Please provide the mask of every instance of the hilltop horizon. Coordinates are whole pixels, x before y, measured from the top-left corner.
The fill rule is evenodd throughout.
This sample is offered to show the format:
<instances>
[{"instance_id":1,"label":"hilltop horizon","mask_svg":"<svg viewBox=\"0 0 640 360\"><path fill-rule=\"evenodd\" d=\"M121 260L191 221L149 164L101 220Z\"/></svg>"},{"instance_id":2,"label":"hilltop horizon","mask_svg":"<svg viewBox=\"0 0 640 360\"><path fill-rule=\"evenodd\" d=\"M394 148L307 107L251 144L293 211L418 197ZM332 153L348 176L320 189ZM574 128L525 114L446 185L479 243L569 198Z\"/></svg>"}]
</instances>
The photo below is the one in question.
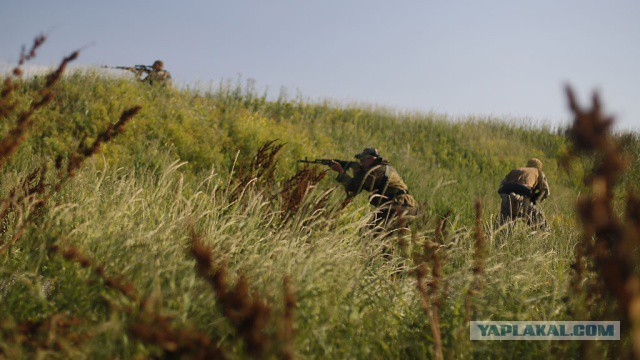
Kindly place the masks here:
<instances>
[{"instance_id":1,"label":"hilltop horizon","mask_svg":"<svg viewBox=\"0 0 640 360\"><path fill-rule=\"evenodd\" d=\"M240 75L223 79L187 83L174 81L174 85L177 89L188 90L204 93L219 90L223 88L235 88L239 86L245 89L251 88L254 95L261 96L266 94L268 100L275 101L280 98L291 100L302 101L315 104L328 104L335 107L344 108L357 108L386 111L395 114L406 116L416 115L421 116L432 115L448 121L494 121L508 124L512 123L525 128L548 128L552 130L564 129L571 125L571 118L568 106L566 117L559 119L537 118L529 115L468 113L461 113L437 111L432 109L408 108L381 103L373 103L363 100L351 99L315 98L308 96L298 89L293 90L282 87L278 89L271 89L267 86L261 86L257 80L252 78L244 78ZM68 71L96 71L103 75L133 79L130 75L118 70L101 69L99 65L81 65L71 64ZM24 76L43 75L52 70L57 64L46 65L28 63L23 66ZM631 132L636 134L640 132L640 127L632 126L628 128L616 121L613 131L617 133ZM6 75L16 64L0 62L0 74Z\"/></svg>"},{"instance_id":2,"label":"hilltop horizon","mask_svg":"<svg viewBox=\"0 0 640 360\"><path fill-rule=\"evenodd\" d=\"M238 77L255 79L261 89L267 87L274 96L282 86L312 99L331 99L379 104L396 108L462 115L471 114L524 117L561 122L568 118L563 88L566 83L572 85L586 102L592 90L599 90L616 118L620 129L638 129L640 125L640 105L637 100L640 66L640 22L640 3L628 0L612 3L572 0L560 3L551 0L508 4L495 0L480 3L469 0L455 2L411 1L397 4L381 1L326 1L310 4L281 1L266 3L253 0L225 3L198 0L179 5L165 0L156 1L152 7L137 2L125 5L99 6L95 3L50 2L36 0L28 2L10 1L0 13L0 61L12 63L23 44L28 46L36 35L43 32L51 39L41 50L37 62L54 65L61 57L77 49L83 49L77 65L120 65L149 64L158 59L163 61L177 83L192 85Z\"/></svg>"}]
</instances>

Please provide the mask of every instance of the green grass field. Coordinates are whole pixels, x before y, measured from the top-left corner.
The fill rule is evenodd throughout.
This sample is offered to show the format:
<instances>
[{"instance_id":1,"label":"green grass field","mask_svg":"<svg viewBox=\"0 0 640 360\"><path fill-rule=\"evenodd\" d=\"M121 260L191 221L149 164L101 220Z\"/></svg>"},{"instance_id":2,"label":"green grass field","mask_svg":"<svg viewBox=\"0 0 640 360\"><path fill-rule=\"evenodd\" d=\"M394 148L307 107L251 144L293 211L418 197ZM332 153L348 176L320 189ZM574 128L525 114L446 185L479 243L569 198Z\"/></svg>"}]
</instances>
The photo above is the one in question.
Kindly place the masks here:
<instances>
[{"instance_id":1,"label":"green grass field","mask_svg":"<svg viewBox=\"0 0 640 360\"><path fill-rule=\"evenodd\" d=\"M436 280L429 293L431 309L438 312L444 358L526 358L577 357L586 352L614 358L630 341L584 344L568 341L469 341L467 320L584 320L616 314L614 301L605 296L591 304L571 287L574 247L583 234L574 208L593 159L574 160L568 174L559 163L571 147L561 128L523 126L506 119L471 117L450 122L446 115L409 113L373 107L339 106L282 98L272 101L240 86L224 86L208 92L147 87L124 78L106 77L94 72L77 72L63 78L55 87L56 99L33 115L34 123L21 146L1 170L0 194L12 208L2 220L0 264L0 358L55 358L124 359L161 357L198 347L186 340L146 337L132 330L138 325L151 329L162 327L144 317L146 313L167 316L172 328L205 336L231 358L247 357L256 349L228 315L228 306L197 272L190 248L195 237L211 249L216 269L226 268L229 287L243 277L250 291L239 295L271 309L260 321L250 323L264 346L264 357L333 358L434 358L433 318L426 313L416 283L414 258L419 257L425 242L434 242L437 224L449 210L445 237L429 251L437 253L442 275L432 276L433 263L428 263L427 281ZM301 169L298 158L349 158L366 146L375 146L399 171L424 210L409 236L376 237L364 229L371 210L364 194L341 209L345 195L330 174L309 189L296 212L286 210L286 181ZM530 157L542 159L553 196L541 205L551 226L550 232L535 232L520 224L512 231L496 231L499 182L511 168L523 166ZM45 183L56 184L56 158L67 159L83 140L88 145L125 110L137 105L143 107L118 137L102 146L58 191L52 191L44 206L39 206L34 195L19 200L22 179L37 168L46 167ZM276 155L273 175L251 180L250 164L260 146L275 139L284 146ZM19 108L28 108L46 79L37 77L19 81L12 96ZM475 257L476 240L474 201L483 203L481 226L487 238L486 257ZM63 248L75 247L91 261L85 268L50 249L53 244ZM621 180L620 198L640 180L638 166L634 164ZM634 158L640 154L637 134L618 136ZM138 297L123 294L104 277L131 284ZM6 135L18 119L15 111L0 123L0 133ZM288 278L296 307L285 306L284 278ZM471 271L476 260L484 262L477 276ZM386 245L394 249L392 258L383 257ZM103 266L105 277L95 274L98 265Z\"/></svg>"}]
</instances>

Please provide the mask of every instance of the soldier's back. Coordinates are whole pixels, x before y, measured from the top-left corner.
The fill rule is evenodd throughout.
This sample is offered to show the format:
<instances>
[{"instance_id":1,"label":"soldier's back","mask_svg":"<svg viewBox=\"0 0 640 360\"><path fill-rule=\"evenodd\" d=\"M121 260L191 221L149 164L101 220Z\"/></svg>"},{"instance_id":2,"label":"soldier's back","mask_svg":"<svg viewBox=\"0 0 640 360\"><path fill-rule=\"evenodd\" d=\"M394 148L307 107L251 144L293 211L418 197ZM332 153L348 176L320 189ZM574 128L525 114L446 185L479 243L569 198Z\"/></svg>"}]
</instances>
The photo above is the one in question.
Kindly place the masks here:
<instances>
[{"instance_id":1,"label":"soldier's back","mask_svg":"<svg viewBox=\"0 0 640 360\"><path fill-rule=\"evenodd\" d=\"M529 167L521 167L523 168L512 169L507 175L504 180L505 183L510 183L524 185L531 187L534 187L538 181L539 173L537 169Z\"/></svg>"}]
</instances>

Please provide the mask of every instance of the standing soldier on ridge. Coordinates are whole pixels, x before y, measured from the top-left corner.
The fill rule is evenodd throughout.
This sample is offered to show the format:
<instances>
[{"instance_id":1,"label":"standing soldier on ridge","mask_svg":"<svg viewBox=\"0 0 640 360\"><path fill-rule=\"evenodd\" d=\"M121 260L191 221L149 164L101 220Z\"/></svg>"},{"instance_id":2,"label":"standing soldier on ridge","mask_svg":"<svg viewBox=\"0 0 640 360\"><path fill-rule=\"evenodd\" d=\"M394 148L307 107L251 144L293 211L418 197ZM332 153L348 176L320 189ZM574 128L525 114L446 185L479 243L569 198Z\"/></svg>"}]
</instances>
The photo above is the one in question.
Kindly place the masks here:
<instances>
[{"instance_id":1,"label":"standing soldier on ridge","mask_svg":"<svg viewBox=\"0 0 640 360\"><path fill-rule=\"evenodd\" d=\"M518 168L510 171L502 181L498 192L502 198L501 202L500 223L502 225L510 221L514 221L520 218L525 219L528 225L545 229L549 227L541 210L537 205L550 195L550 191L545 174L542 171L542 163L539 159L533 158L527 162L526 167Z\"/></svg>"},{"instance_id":2,"label":"standing soldier on ridge","mask_svg":"<svg viewBox=\"0 0 640 360\"><path fill-rule=\"evenodd\" d=\"M355 155L360 164L354 163L351 167L354 173L353 177L349 176L338 161L334 161L330 163L331 168L339 174L337 179L345 188L349 196L355 196L363 190L369 191L371 195L369 200L371 205L375 206L379 209L374 216L372 225L386 227L393 229L403 226L406 222L412 220L418 213L418 203L409 193L408 188L396 170L389 163L381 157L377 149L369 147L364 149L361 153Z\"/></svg>"}]
</instances>

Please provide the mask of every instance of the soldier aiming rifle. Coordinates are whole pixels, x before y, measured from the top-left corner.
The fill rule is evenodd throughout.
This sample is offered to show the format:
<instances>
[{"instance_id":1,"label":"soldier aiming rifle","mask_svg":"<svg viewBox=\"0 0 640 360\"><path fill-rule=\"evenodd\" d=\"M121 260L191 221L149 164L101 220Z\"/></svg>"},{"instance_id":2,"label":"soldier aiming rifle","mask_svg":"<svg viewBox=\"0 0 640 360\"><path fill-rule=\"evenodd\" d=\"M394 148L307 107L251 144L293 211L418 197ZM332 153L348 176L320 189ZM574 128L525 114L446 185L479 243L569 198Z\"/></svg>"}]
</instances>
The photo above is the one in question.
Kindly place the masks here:
<instances>
[{"instance_id":1,"label":"soldier aiming rifle","mask_svg":"<svg viewBox=\"0 0 640 360\"><path fill-rule=\"evenodd\" d=\"M396 229L405 225L417 215L418 209L418 203L409 193L409 189L395 169L389 162L383 159L376 148L366 148L360 153L355 155L359 162L348 161L332 159L300 160L300 162L330 166L335 171L339 173L336 180L342 184L350 197L357 196L363 189L371 193L369 201L377 210L371 222L371 226L392 229ZM347 174L347 170L352 170L353 176Z\"/></svg>"},{"instance_id":2,"label":"soldier aiming rifle","mask_svg":"<svg viewBox=\"0 0 640 360\"><path fill-rule=\"evenodd\" d=\"M145 65L136 65L131 67L125 66L101 66L104 68L124 70L133 72L137 80L143 82L153 85L155 84L165 86L170 84L171 76L168 71L163 69L164 65L161 60L157 60L151 66Z\"/></svg>"}]
</instances>

